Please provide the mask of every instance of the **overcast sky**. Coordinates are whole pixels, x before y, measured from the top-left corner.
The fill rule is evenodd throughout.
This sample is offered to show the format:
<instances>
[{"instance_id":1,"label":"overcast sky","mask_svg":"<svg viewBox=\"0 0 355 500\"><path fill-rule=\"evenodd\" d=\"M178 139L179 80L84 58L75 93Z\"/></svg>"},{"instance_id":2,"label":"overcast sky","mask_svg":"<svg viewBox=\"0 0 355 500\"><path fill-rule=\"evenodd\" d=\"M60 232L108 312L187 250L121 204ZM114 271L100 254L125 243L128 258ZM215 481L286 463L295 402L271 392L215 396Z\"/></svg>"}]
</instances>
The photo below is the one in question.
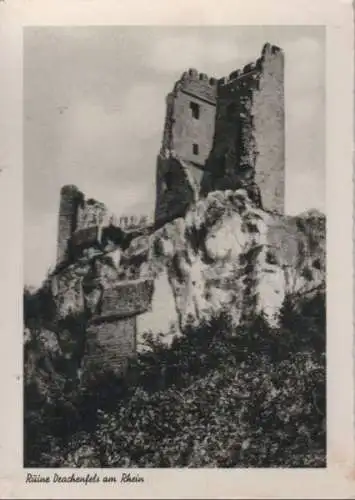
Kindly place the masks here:
<instances>
[{"instance_id":1,"label":"overcast sky","mask_svg":"<svg viewBox=\"0 0 355 500\"><path fill-rule=\"evenodd\" d=\"M268 41L283 48L285 52L286 152L286 212L295 213L310 208L325 210L325 154L324 140L325 122L324 99L324 33L321 27L137 27L26 28L24 36L24 87L25 249L25 284L39 285L48 269L55 263L59 193L62 184L75 184L88 196L104 202L118 215L123 212L153 215L155 196L155 164L161 141L165 114L165 97L184 70L193 67L214 77L221 77L257 58L264 43Z\"/></svg>"}]
</instances>

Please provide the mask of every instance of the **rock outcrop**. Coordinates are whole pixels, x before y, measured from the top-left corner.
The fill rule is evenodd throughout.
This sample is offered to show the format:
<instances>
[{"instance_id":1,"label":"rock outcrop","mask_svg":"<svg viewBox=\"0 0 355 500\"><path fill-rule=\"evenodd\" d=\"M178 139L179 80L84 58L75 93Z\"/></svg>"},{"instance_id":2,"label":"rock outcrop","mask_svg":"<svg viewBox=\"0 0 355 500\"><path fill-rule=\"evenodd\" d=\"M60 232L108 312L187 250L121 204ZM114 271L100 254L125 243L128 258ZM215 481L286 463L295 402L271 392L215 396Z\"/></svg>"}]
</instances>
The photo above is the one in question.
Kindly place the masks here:
<instances>
[{"instance_id":1,"label":"rock outcrop","mask_svg":"<svg viewBox=\"0 0 355 500\"><path fill-rule=\"evenodd\" d=\"M167 224L152 236L152 262L156 261L166 268L175 302L181 330L189 324L197 325L201 320L208 319L224 310L229 312L236 325L261 311L271 324L277 323L279 313L286 296L295 297L323 287L325 282L325 217L320 213L313 211L294 217L277 215L265 212L254 205L244 190L213 192L190 208L184 217Z\"/></svg>"},{"instance_id":2,"label":"rock outcrop","mask_svg":"<svg viewBox=\"0 0 355 500\"><path fill-rule=\"evenodd\" d=\"M171 320L177 319L181 332L191 325L195 326L224 311L229 312L236 326L262 312L271 324L276 324L280 310L286 296L295 297L325 287L325 216L315 211L292 217L272 214L262 210L253 203L244 189L234 191L216 191L191 205L184 217L177 218L158 229L138 231L127 241L127 233L121 232L123 237L115 242L101 240L95 250L89 246L81 256L52 278L53 295L55 299L58 317L63 318L69 315L85 315L90 321L109 312L118 314L121 307L127 313L128 292L132 294L136 314L156 315L155 328L159 328L163 307L155 311L150 307L159 291L153 284L159 285L161 276L167 276L169 285L159 295L175 306L175 311L170 310ZM141 328L147 327L142 319ZM166 322L160 330L166 330ZM100 231L101 235L105 235L105 229ZM106 299L110 295L110 305Z\"/></svg>"}]
</instances>

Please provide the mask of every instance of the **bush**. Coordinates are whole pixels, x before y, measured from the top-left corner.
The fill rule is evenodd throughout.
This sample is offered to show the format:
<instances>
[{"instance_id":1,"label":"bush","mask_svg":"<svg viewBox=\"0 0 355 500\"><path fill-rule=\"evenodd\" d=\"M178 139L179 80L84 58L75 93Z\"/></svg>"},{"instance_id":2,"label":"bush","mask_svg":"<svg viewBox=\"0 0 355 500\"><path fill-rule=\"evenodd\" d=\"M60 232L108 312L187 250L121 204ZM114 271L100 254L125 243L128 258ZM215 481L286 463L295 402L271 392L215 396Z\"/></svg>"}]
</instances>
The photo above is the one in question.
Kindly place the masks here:
<instances>
[{"instance_id":1,"label":"bush","mask_svg":"<svg viewBox=\"0 0 355 500\"><path fill-rule=\"evenodd\" d=\"M122 378L104 370L97 370L57 396L53 396L53 384L48 390L52 397L39 412L31 413L31 404L27 408L25 426L31 438L27 447L27 462L33 466L86 467L325 467L325 295L319 292L314 298L298 300L296 305L287 300L282 313L280 329L270 329L263 317L254 318L253 322L243 328L233 329L227 316L222 316L179 337L168 347L151 335L146 336L147 352L139 354L129 367L126 377ZM28 385L26 391L30 400L35 401L34 395L29 396L31 389ZM39 427L42 431L42 440L38 440Z\"/></svg>"}]
</instances>

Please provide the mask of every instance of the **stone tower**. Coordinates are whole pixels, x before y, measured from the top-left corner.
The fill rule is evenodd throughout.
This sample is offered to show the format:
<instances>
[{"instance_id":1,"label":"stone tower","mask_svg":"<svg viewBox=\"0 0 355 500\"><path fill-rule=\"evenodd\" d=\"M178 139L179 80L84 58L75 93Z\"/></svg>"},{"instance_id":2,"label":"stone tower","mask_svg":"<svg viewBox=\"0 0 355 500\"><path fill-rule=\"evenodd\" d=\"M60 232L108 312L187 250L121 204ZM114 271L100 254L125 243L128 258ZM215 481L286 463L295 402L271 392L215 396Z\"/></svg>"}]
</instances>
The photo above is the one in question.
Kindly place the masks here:
<instances>
[{"instance_id":1,"label":"stone tower","mask_svg":"<svg viewBox=\"0 0 355 500\"><path fill-rule=\"evenodd\" d=\"M282 51L277 47L265 44L260 58L254 63L247 64L242 70L235 71L226 78L219 79L214 143L211 154L206 164L206 172L203 182L202 190L203 194L215 189L233 189L257 185L261 193L263 209L270 211L284 213L285 151L284 122L284 57Z\"/></svg>"},{"instance_id":2,"label":"stone tower","mask_svg":"<svg viewBox=\"0 0 355 500\"><path fill-rule=\"evenodd\" d=\"M217 90L217 80L191 69L182 75L181 79L176 83L172 92L166 98L167 108L162 145L157 161L157 174L156 221L168 219L182 214L188 204L198 196L204 167L212 147L214 133Z\"/></svg>"},{"instance_id":3,"label":"stone tower","mask_svg":"<svg viewBox=\"0 0 355 500\"><path fill-rule=\"evenodd\" d=\"M261 191L265 209L278 212L284 214L285 200L285 115L284 92L284 54L280 48L266 44L263 49L261 61L261 69L259 77L258 88L254 94L252 111L253 115L253 126L256 145L255 180Z\"/></svg>"},{"instance_id":4,"label":"stone tower","mask_svg":"<svg viewBox=\"0 0 355 500\"><path fill-rule=\"evenodd\" d=\"M181 78L176 84L174 90L167 98L167 118L164 132L163 147L163 155L165 150L174 151L177 156L183 160L190 162L198 167L203 167L211 150L214 133L215 112L217 92L217 80L207 77L207 75L199 73L195 69L191 69L184 73Z\"/></svg>"},{"instance_id":5,"label":"stone tower","mask_svg":"<svg viewBox=\"0 0 355 500\"><path fill-rule=\"evenodd\" d=\"M183 75L167 98L167 113L162 146L157 165L157 185L156 220L167 214L171 217L183 214L186 206L198 196L203 196L213 190L247 188L251 196L257 191L256 198L260 199L265 210L284 213L285 153L284 120L284 55L280 48L265 43L260 57L240 70L233 71L229 76L217 80L191 70Z\"/></svg>"},{"instance_id":6,"label":"stone tower","mask_svg":"<svg viewBox=\"0 0 355 500\"><path fill-rule=\"evenodd\" d=\"M60 194L60 202L58 226L57 249L57 265L66 261L69 257L69 243L76 228L78 210L83 201L83 195L75 185L67 185L62 187Z\"/></svg>"}]
</instances>

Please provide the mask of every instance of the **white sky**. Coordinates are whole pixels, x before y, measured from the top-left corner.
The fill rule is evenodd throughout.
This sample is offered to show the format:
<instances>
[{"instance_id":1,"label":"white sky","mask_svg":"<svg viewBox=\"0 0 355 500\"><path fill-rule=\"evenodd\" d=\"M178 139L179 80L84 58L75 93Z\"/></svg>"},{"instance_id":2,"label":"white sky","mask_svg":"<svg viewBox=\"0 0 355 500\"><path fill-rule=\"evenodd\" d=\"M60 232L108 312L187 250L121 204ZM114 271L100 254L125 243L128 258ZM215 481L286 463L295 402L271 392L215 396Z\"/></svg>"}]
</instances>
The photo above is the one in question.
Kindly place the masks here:
<instances>
[{"instance_id":1,"label":"white sky","mask_svg":"<svg viewBox=\"0 0 355 500\"><path fill-rule=\"evenodd\" d=\"M104 202L118 215L123 212L153 215L155 198L155 164L162 137L165 113L165 97L184 70L193 67L212 76L221 77L257 58L265 41L278 45L285 51L286 155L286 212L295 213L310 208L325 210L325 185L324 32L322 27L142 27L134 27L26 28L24 39L24 109L25 227L25 284L39 285L48 269L55 263L59 193L62 184L76 184L86 195Z\"/></svg>"}]
</instances>

